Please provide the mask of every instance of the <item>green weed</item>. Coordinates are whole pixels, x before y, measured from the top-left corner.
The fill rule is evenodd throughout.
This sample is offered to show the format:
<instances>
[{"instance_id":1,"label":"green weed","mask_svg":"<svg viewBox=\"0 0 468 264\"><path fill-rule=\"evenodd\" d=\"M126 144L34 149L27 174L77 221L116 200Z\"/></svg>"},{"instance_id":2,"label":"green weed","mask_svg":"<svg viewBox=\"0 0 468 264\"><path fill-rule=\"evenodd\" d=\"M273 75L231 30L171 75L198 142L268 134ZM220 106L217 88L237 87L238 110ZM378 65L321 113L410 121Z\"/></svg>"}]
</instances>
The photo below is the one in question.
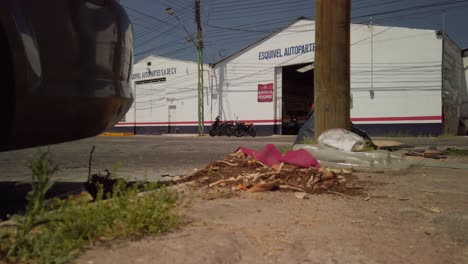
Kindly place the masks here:
<instances>
[{"instance_id":1,"label":"green weed","mask_svg":"<svg viewBox=\"0 0 468 264\"><path fill-rule=\"evenodd\" d=\"M452 138L456 137L456 135L449 133L445 133L438 136L441 138Z\"/></svg>"},{"instance_id":2,"label":"green weed","mask_svg":"<svg viewBox=\"0 0 468 264\"><path fill-rule=\"evenodd\" d=\"M50 180L56 168L48 157L48 153L41 152L29 163L29 167L33 173L33 189L29 195L27 209L25 215L12 217L11 220L15 222L15 226L1 227L0 232L0 255L4 260L14 262L39 263L67 263L80 253L83 248L96 242L126 237L138 237L148 234L160 234L178 226L182 223L178 208L179 196L163 187L155 189L155 184L144 185L145 190L153 190L145 193L139 193L137 184L129 187L124 180L118 180L111 195L110 200L104 200L103 188L99 188L97 198L93 203L86 199L78 199L74 197L64 200L55 199L47 208L45 204L45 194L51 186Z\"/></svg>"},{"instance_id":3,"label":"green weed","mask_svg":"<svg viewBox=\"0 0 468 264\"><path fill-rule=\"evenodd\" d=\"M464 156L468 156L468 149L452 148L447 148L446 151L447 154L449 155Z\"/></svg>"},{"instance_id":4,"label":"green weed","mask_svg":"<svg viewBox=\"0 0 468 264\"><path fill-rule=\"evenodd\" d=\"M8 257L16 255L23 248L30 246L28 236L35 227L47 223L51 219L45 216L45 198L48 191L52 187L51 176L59 169L52 162L48 152L39 149L35 156L31 160L27 162L27 166L31 171L32 175L31 184L32 190L26 195L27 204L25 213L23 217L16 216L11 219L16 223L17 228L15 234L16 237L7 252Z\"/></svg>"},{"instance_id":5,"label":"green weed","mask_svg":"<svg viewBox=\"0 0 468 264\"><path fill-rule=\"evenodd\" d=\"M312 145L317 144L317 139L313 138L306 138L302 140L300 144L305 144Z\"/></svg>"},{"instance_id":6,"label":"green weed","mask_svg":"<svg viewBox=\"0 0 468 264\"><path fill-rule=\"evenodd\" d=\"M429 133L421 133L417 134L411 133L407 131L390 131L392 132L388 132L378 137L390 137L388 138L394 137L398 138L407 137L413 137L422 138L433 137L436 135Z\"/></svg>"}]
</instances>

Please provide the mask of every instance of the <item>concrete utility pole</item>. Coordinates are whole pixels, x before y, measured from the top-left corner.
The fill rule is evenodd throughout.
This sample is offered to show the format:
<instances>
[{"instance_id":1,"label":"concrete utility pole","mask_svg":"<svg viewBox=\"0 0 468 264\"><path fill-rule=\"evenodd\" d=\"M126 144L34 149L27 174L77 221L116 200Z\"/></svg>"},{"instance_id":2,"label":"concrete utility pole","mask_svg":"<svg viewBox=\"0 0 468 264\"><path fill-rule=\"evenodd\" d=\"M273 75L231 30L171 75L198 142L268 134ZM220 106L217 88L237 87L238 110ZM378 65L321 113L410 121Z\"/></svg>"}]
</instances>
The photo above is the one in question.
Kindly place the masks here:
<instances>
[{"instance_id":1,"label":"concrete utility pole","mask_svg":"<svg viewBox=\"0 0 468 264\"><path fill-rule=\"evenodd\" d=\"M197 41L198 65L198 132L200 136L204 135L204 106L203 91L204 87L203 68L203 48L202 31L200 13L200 0L195 0L195 21L197 29Z\"/></svg>"},{"instance_id":2,"label":"concrete utility pole","mask_svg":"<svg viewBox=\"0 0 468 264\"><path fill-rule=\"evenodd\" d=\"M315 79L314 81L315 93L314 99L315 103L315 137L317 138L323 131L333 128L342 128L350 130L350 7L351 5L350 0L316 0L315 8L316 10L315 33L316 41L315 64Z\"/></svg>"}]
</instances>

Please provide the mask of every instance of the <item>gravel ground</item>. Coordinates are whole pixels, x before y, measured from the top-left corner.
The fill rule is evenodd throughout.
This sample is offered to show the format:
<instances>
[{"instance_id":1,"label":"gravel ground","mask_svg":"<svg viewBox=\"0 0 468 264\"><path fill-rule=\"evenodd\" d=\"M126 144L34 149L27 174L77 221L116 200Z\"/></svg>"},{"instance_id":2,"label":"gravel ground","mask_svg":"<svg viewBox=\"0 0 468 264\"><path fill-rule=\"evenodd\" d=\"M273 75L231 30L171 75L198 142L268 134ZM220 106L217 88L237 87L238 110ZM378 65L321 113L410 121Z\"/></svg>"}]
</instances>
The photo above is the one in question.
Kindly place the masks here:
<instances>
[{"instance_id":1,"label":"gravel ground","mask_svg":"<svg viewBox=\"0 0 468 264\"><path fill-rule=\"evenodd\" d=\"M362 185L366 187L367 195L348 198L326 194L309 195L309 199L299 200L292 192L247 193L228 199L222 198L206 200L202 189L186 214L192 222L187 227L169 234L132 241L115 241L109 244L94 247L83 254L75 263L302 263L461 263L468 263L468 171L443 168L421 168L395 173L357 173Z\"/></svg>"},{"instance_id":2,"label":"gravel ground","mask_svg":"<svg viewBox=\"0 0 468 264\"><path fill-rule=\"evenodd\" d=\"M169 234L132 241L113 241L106 245L98 245L87 250L75 263L468 263L468 169L451 169L449 163L468 164L468 157L450 157L445 161L430 161L443 167L413 167L405 171L386 173L356 173L361 183L366 189L366 194L349 198L327 194L309 195L309 199L299 200L292 193L280 192L245 194L228 199L222 196L215 199L205 197L202 189L190 207L186 209L187 218L192 221L188 226ZM269 142L286 149L290 145L294 137L229 138L150 136L111 138L100 137L51 146L50 151L61 169L55 180L66 189L77 188L86 179L89 153L93 145L97 147L94 154L93 171L120 166L120 176L139 179L157 180L163 175L181 175L189 173L235 150L240 146L259 149ZM29 173L23 163L34 153L33 149L0 153L1 178L0 189L3 210L21 199L28 189L16 182L29 179ZM390 138L418 146L436 146L443 149L447 146L468 147L467 138L408 138L402 139Z\"/></svg>"}]
</instances>

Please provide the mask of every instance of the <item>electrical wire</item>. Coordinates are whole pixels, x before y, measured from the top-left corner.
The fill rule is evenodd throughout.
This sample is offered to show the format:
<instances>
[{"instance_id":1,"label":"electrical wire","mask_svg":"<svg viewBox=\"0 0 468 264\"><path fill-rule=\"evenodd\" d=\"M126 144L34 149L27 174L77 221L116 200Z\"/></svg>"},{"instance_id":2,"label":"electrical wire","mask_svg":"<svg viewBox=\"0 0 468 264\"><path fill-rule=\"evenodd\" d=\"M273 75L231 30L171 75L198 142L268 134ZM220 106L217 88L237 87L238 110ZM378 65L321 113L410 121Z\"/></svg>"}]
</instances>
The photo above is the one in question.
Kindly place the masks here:
<instances>
[{"instance_id":1,"label":"electrical wire","mask_svg":"<svg viewBox=\"0 0 468 264\"><path fill-rule=\"evenodd\" d=\"M277 30L283 29L284 27L261 29L249 29L258 26L257 23L252 23L252 25L244 24L244 26L232 27L222 27L209 24L208 26L219 30L220 32L208 33L203 36L208 37L212 37L221 38L225 37L228 39L221 39L221 41L229 40L230 35L239 42L250 39L256 35L260 35L263 33L273 33ZM425 9L444 6L466 2L468 1L444 1L442 2L423 5L419 5L382 12L375 12L370 14L353 17L355 19L371 16L379 16L391 14L395 14L401 12L406 12L414 10ZM375 19L376 22L385 21L390 21L398 19L418 19L410 16L417 14L432 13L437 11L432 10L422 12L396 16ZM353 1L353 4L359 4L360 8L353 8L358 9L368 8L372 6L376 6L376 4L368 4L374 1ZM223 34L220 30L233 31L246 32L247 36L237 36L227 33ZM385 3L389 4L403 0L386 1ZM164 34L160 34L150 38L151 41ZM250 3L254 4L258 5L258 4L267 1L259 1ZM221 7L217 3L213 3L214 6L219 9ZM240 6L245 9L249 4L245 4ZM264 15L273 14L277 12L268 12ZM236 16L237 19L243 16ZM445 10L451 8L448 6ZM268 24L268 20L264 22ZM157 46L153 51L158 48ZM275 21L274 19L269 21ZM269 11L275 10L273 9Z\"/></svg>"}]
</instances>

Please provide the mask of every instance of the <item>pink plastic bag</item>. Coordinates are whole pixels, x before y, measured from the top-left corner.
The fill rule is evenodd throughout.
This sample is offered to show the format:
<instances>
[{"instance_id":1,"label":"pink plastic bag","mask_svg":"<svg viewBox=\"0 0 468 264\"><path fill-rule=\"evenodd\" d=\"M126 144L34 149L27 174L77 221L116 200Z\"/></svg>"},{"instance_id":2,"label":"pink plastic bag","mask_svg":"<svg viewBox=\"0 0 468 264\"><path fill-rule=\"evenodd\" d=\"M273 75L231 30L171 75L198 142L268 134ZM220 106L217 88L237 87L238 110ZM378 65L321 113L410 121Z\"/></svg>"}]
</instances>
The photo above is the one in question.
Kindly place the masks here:
<instances>
[{"instance_id":1,"label":"pink plastic bag","mask_svg":"<svg viewBox=\"0 0 468 264\"><path fill-rule=\"evenodd\" d=\"M317 160L308 152L302 149L293 151L289 151L283 156L277 148L272 144L267 144L263 150L259 152L246 148L241 147L240 149L246 154L254 158L260 162L270 167L276 164L284 163L306 168L312 167L321 168Z\"/></svg>"}]
</instances>

